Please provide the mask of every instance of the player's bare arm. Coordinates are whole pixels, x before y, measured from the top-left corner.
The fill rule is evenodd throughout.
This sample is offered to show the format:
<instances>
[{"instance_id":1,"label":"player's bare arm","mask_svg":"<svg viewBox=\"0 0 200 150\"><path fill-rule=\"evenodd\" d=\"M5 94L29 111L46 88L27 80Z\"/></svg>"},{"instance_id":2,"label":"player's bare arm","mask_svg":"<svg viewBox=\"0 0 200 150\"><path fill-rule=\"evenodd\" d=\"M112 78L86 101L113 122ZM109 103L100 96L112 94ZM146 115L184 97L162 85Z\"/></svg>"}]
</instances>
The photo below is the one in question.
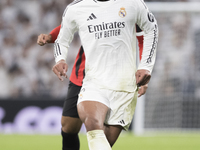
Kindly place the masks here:
<instances>
[{"instance_id":1,"label":"player's bare arm","mask_svg":"<svg viewBox=\"0 0 200 150\"><path fill-rule=\"evenodd\" d=\"M148 84L144 85L140 87L139 88L138 93L138 97L140 97L145 94L148 87Z\"/></svg>"},{"instance_id":2,"label":"player's bare arm","mask_svg":"<svg viewBox=\"0 0 200 150\"><path fill-rule=\"evenodd\" d=\"M68 65L66 64L65 60L61 59L63 60L58 61L53 67L52 70L58 77L62 82L64 79L62 77L68 78L67 77L66 73L68 69Z\"/></svg>"},{"instance_id":3,"label":"player's bare arm","mask_svg":"<svg viewBox=\"0 0 200 150\"><path fill-rule=\"evenodd\" d=\"M149 80L150 82L151 75L150 71L143 69L139 70L137 70L136 75L135 73L136 79L136 83L138 87L148 84Z\"/></svg>"},{"instance_id":4,"label":"player's bare arm","mask_svg":"<svg viewBox=\"0 0 200 150\"><path fill-rule=\"evenodd\" d=\"M52 38L51 34L41 34L38 36L37 43L38 45L42 46L46 44L51 42Z\"/></svg>"}]
</instances>

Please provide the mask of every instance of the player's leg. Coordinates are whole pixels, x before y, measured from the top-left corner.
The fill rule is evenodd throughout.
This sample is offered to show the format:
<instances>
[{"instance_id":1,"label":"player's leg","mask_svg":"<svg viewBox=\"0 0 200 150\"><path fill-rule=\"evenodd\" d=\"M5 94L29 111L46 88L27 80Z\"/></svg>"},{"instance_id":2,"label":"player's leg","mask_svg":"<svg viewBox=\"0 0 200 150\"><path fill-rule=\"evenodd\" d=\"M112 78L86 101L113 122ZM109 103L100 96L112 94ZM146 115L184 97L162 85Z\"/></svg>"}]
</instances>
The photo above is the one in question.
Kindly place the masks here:
<instances>
[{"instance_id":1,"label":"player's leg","mask_svg":"<svg viewBox=\"0 0 200 150\"><path fill-rule=\"evenodd\" d=\"M109 108L108 113L105 121L104 130L106 136L111 146L112 147L118 138L122 130L128 130L129 126L131 123L136 105L137 99L137 92L131 92L133 93L128 92L112 91L110 92L109 93L110 109Z\"/></svg>"},{"instance_id":2,"label":"player's leg","mask_svg":"<svg viewBox=\"0 0 200 150\"><path fill-rule=\"evenodd\" d=\"M81 87L76 85L71 82L70 81L69 86L67 96L66 100L65 100L63 108L63 112L61 120L62 128L62 144L63 150L78 150L80 149L80 145L79 140L78 133L80 130L82 123L80 119L79 118L77 110L77 103L78 95L80 91Z\"/></svg>"},{"instance_id":3,"label":"player's leg","mask_svg":"<svg viewBox=\"0 0 200 150\"><path fill-rule=\"evenodd\" d=\"M104 125L104 132L111 147L112 147L118 138L123 128L122 126L118 125Z\"/></svg>"},{"instance_id":4,"label":"player's leg","mask_svg":"<svg viewBox=\"0 0 200 150\"><path fill-rule=\"evenodd\" d=\"M109 143L104 133L104 122L108 109L108 107L102 103L95 101L83 101L79 103L77 107L78 109L79 116L83 123L84 123L87 130L87 136L89 148L91 150L111 150L110 144Z\"/></svg>"},{"instance_id":5,"label":"player's leg","mask_svg":"<svg viewBox=\"0 0 200 150\"><path fill-rule=\"evenodd\" d=\"M78 118L69 117L65 116L62 116L61 122L62 124L62 134L61 132L62 138L62 149L65 150L78 150L80 149L80 145L78 133L79 132L82 125L82 123L80 119Z\"/></svg>"},{"instance_id":6,"label":"player's leg","mask_svg":"<svg viewBox=\"0 0 200 150\"><path fill-rule=\"evenodd\" d=\"M84 101L80 103L79 102L77 109L78 107L79 116L83 123L84 123L87 130L87 131L96 130L103 130L104 128L104 122L108 109L109 108L105 105L99 102L93 101Z\"/></svg>"},{"instance_id":7,"label":"player's leg","mask_svg":"<svg viewBox=\"0 0 200 150\"><path fill-rule=\"evenodd\" d=\"M80 118L75 118L67 116L62 116L61 121L62 127L62 131L66 133L71 133L69 134L77 133L79 132L82 125L82 120L81 122Z\"/></svg>"}]
</instances>

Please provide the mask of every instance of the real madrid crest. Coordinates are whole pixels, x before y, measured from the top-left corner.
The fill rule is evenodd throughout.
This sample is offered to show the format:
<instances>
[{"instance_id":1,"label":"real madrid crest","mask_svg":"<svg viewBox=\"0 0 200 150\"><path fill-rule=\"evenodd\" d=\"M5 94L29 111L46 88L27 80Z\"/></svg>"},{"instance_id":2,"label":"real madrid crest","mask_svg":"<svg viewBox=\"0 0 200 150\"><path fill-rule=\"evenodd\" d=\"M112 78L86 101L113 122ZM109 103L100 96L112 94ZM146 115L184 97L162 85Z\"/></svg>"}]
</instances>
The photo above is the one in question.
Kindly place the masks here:
<instances>
[{"instance_id":1,"label":"real madrid crest","mask_svg":"<svg viewBox=\"0 0 200 150\"><path fill-rule=\"evenodd\" d=\"M122 7L121 9L120 7L119 16L123 18L124 17L125 17L127 13L126 12L124 7Z\"/></svg>"}]
</instances>

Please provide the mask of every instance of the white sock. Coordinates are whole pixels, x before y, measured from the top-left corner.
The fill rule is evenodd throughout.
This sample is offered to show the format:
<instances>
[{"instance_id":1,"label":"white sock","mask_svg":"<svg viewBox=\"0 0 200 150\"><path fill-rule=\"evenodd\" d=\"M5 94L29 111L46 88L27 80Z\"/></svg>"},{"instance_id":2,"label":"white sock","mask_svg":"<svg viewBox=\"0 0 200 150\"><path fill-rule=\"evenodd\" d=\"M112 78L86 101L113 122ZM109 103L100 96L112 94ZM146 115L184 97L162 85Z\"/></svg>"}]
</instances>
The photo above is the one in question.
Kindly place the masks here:
<instances>
[{"instance_id":1,"label":"white sock","mask_svg":"<svg viewBox=\"0 0 200 150\"><path fill-rule=\"evenodd\" d=\"M110 144L108 142L103 130L91 130L93 131L88 131L87 134L88 146L89 144L89 150L112 150Z\"/></svg>"}]
</instances>

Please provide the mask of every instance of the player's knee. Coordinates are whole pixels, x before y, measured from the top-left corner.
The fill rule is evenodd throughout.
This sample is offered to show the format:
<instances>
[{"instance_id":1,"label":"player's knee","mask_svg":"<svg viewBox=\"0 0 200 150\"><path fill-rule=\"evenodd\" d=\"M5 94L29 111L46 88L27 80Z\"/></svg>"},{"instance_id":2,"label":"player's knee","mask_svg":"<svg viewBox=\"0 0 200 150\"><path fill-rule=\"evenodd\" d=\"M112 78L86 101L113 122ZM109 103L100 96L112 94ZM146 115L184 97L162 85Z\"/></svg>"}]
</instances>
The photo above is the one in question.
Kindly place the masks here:
<instances>
[{"instance_id":1,"label":"player's knee","mask_svg":"<svg viewBox=\"0 0 200 150\"><path fill-rule=\"evenodd\" d=\"M87 117L89 118L86 118L84 123L87 130L88 131L99 129L103 129L103 122L100 122L97 118L93 118Z\"/></svg>"},{"instance_id":2,"label":"player's knee","mask_svg":"<svg viewBox=\"0 0 200 150\"><path fill-rule=\"evenodd\" d=\"M82 124L81 121L72 121L65 119L61 119L62 131L66 133L78 133L80 130Z\"/></svg>"},{"instance_id":3,"label":"player's knee","mask_svg":"<svg viewBox=\"0 0 200 150\"><path fill-rule=\"evenodd\" d=\"M78 133L80 129L81 128L73 124L69 123L63 123L62 126L62 131L66 133Z\"/></svg>"}]
</instances>

